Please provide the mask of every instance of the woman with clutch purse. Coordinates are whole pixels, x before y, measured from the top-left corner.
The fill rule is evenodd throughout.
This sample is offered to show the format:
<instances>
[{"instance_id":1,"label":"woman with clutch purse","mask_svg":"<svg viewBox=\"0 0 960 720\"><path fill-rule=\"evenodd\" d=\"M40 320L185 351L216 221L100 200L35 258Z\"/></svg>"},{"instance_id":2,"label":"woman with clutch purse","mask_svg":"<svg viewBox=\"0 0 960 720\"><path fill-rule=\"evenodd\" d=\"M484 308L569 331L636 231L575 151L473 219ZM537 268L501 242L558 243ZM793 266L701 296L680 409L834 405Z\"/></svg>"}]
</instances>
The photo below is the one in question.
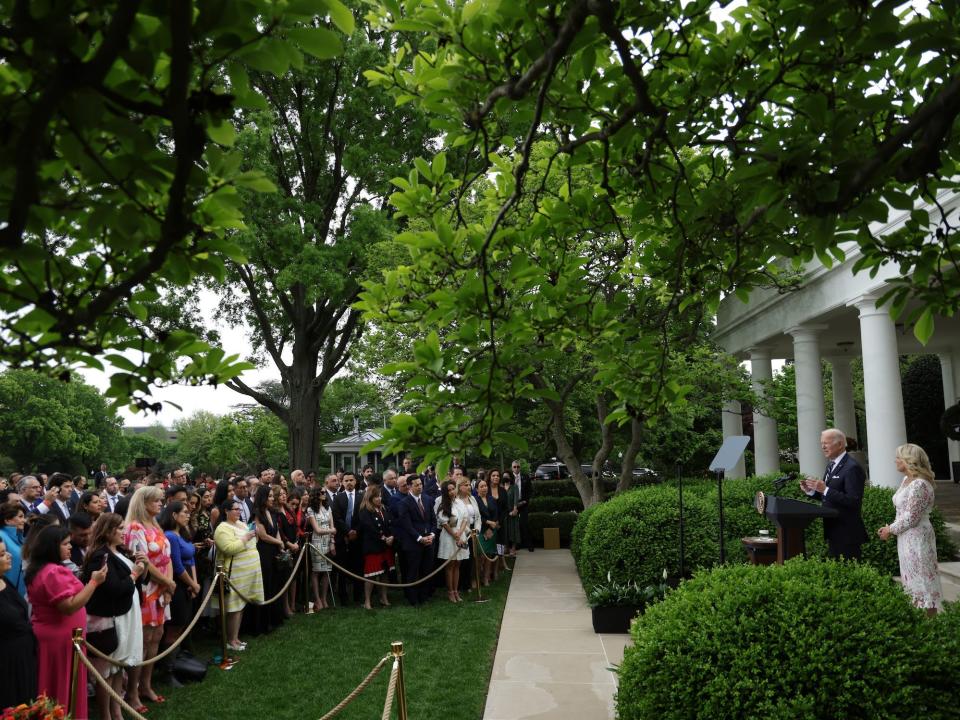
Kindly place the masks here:
<instances>
[{"instance_id":1,"label":"woman with clutch purse","mask_svg":"<svg viewBox=\"0 0 960 720\"><path fill-rule=\"evenodd\" d=\"M260 558L256 545L256 533L240 521L241 509L238 501L233 499L227 501L221 506L219 514L222 520L216 527L214 538L218 562L222 564L231 582L240 592L235 592L228 586L226 601L228 648L235 651L243 651L247 646L238 639L242 615L246 602L240 594L254 601L262 601L264 597ZM219 608L219 598L215 592L215 606Z\"/></svg>"},{"instance_id":2,"label":"woman with clutch purse","mask_svg":"<svg viewBox=\"0 0 960 720\"><path fill-rule=\"evenodd\" d=\"M170 617L169 605L177 586L173 579L170 544L156 519L161 511L164 493L157 485L140 487L132 497L126 514L124 539L126 544L136 555L140 553L146 556L148 574L144 581L141 603L141 613L143 629L143 661L149 660L157 654L165 623ZM127 695L133 700L161 703L166 699L152 690L153 663L146 666L130 669Z\"/></svg>"},{"instance_id":3,"label":"woman with clutch purse","mask_svg":"<svg viewBox=\"0 0 960 720\"><path fill-rule=\"evenodd\" d=\"M94 570L107 565L108 571L105 582L96 589L87 605L87 640L89 644L108 655L118 663L137 666L142 660L143 636L140 604L136 584L146 572L146 556L134 557L123 545L123 518L115 513L102 513L94 524L90 545L82 566L81 581L88 581ZM91 662L119 695L123 695L123 669L92 655ZM110 698L105 688L96 683L96 699L102 720L122 720L121 705ZM140 712L146 710L135 697L131 697L131 704Z\"/></svg>"}]
</instances>

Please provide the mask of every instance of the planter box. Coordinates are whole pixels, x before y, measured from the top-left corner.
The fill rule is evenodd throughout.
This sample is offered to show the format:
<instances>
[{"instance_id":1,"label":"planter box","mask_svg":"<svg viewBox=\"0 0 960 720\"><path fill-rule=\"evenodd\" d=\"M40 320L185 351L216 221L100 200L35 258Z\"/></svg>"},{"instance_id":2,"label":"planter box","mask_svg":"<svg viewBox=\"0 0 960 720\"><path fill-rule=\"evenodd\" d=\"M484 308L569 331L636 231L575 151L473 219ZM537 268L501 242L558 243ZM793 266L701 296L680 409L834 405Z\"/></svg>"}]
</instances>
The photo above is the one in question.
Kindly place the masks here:
<instances>
[{"instance_id":1,"label":"planter box","mask_svg":"<svg viewBox=\"0 0 960 720\"><path fill-rule=\"evenodd\" d=\"M641 606L604 606L606 607L591 607L593 627L596 634L621 634L628 633L631 621L643 610Z\"/></svg>"}]
</instances>

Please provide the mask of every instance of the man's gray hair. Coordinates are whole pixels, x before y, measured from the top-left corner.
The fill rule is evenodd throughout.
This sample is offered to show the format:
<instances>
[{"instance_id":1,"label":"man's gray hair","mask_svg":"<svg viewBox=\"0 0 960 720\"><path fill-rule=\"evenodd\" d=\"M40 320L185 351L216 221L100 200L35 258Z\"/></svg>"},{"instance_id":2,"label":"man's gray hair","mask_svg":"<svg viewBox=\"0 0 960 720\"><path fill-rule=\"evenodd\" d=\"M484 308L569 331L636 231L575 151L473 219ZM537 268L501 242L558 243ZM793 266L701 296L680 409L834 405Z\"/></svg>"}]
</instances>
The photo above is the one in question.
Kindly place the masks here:
<instances>
[{"instance_id":1,"label":"man's gray hair","mask_svg":"<svg viewBox=\"0 0 960 720\"><path fill-rule=\"evenodd\" d=\"M35 481L39 482L36 476L32 475L26 475L21 477L17 484L17 488L18 494L22 494L23 490L26 488L26 484L30 481Z\"/></svg>"},{"instance_id":2,"label":"man's gray hair","mask_svg":"<svg viewBox=\"0 0 960 720\"><path fill-rule=\"evenodd\" d=\"M828 428L822 432L832 439L840 444L845 447L846 445L846 437L844 433L840 430L836 428Z\"/></svg>"}]
</instances>

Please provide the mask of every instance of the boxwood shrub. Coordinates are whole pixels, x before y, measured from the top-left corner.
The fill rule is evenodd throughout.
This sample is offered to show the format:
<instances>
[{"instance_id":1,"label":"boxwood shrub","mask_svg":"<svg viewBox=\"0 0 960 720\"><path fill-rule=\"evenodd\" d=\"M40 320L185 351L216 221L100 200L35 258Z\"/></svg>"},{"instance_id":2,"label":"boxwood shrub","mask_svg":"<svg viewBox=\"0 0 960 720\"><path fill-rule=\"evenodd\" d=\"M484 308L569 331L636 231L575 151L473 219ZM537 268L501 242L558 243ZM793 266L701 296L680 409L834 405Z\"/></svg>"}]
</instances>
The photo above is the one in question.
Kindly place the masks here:
<instances>
[{"instance_id":1,"label":"boxwood shrub","mask_svg":"<svg viewBox=\"0 0 960 720\"><path fill-rule=\"evenodd\" d=\"M543 546L543 528L548 527L559 529L561 547L569 547L571 532L579 514L575 512L530 512L528 516L529 528L534 544L538 546Z\"/></svg>"},{"instance_id":2,"label":"boxwood shrub","mask_svg":"<svg viewBox=\"0 0 960 720\"><path fill-rule=\"evenodd\" d=\"M634 646L627 648L619 673L617 712L619 720L655 718L936 718L955 717L960 698L948 646L940 636L958 629L955 612L948 621L930 620L912 606L903 591L889 578L866 564L796 559L782 566L729 566L701 572L640 615L631 628Z\"/></svg>"},{"instance_id":3,"label":"boxwood shrub","mask_svg":"<svg viewBox=\"0 0 960 720\"><path fill-rule=\"evenodd\" d=\"M605 580L608 570L617 582L634 581L643 586L657 582L665 568L671 576L679 575L679 511L677 487L674 480L662 485L642 487L625 493L599 505L598 509L580 521L580 527L574 534L578 539L578 550L575 556L586 589ZM685 542L685 569L689 571L699 566L710 567L719 561L717 488L715 480L684 480ZM726 561L730 563L747 562L741 538L765 529L775 533L775 526L754 510L753 501L757 490L772 491L771 477L723 480ZM892 500L893 491L885 488L866 487L862 512L870 539L863 545L863 561L886 575L899 575L899 564L895 538L885 543L875 536L876 529L892 521L895 515ZM935 509L931 516L936 536L939 560L951 560L958 550L946 531L942 515ZM814 521L806 531L806 548L809 557L826 557L827 550L821 521ZM799 499L804 496L794 482L778 494Z\"/></svg>"},{"instance_id":4,"label":"boxwood shrub","mask_svg":"<svg viewBox=\"0 0 960 720\"><path fill-rule=\"evenodd\" d=\"M574 561L579 569L580 561L580 551L583 537L590 518L600 507L602 503L596 503L580 512L576 521L571 531L570 548Z\"/></svg>"}]
</instances>

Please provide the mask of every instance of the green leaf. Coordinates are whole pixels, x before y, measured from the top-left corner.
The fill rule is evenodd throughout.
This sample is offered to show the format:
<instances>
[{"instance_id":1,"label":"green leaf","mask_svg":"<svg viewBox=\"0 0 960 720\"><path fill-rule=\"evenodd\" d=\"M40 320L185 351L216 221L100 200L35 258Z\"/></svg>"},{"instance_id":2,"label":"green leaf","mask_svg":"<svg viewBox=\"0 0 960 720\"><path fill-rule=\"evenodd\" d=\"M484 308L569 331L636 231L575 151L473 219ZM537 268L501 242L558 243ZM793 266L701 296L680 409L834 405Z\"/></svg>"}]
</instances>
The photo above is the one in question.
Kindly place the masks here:
<instances>
[{"instance_id":1,"label":"green leaf","mask_svg":"<svg viewBox=\"0 0 960 720\"><path fill-rule=\"evenodd\" d=\"M914 335L921 344L925 346L933 335L934 331L934 315L931 307L925 308L914 326Z\"/></svg>"},{"instance_id":2,"label":"green leaf","mask_svg":"<svg viewBox=\"0 0 960 720\"><path fill-rule=\"evenodd\" d=\"M288 37L292 40L304 51L320 59L331 59L343 53L343 46L339 36L331 30L321 27L319 28L292 28L287 31Z\"/></svg>"},{"instance_id":3,"label":"green leaf","mask_svg":"<svg viewBox=\"0 0 960 720\"><path fill-rule=\"evenodd\" d=\"M338 0L323 0L323 4L327 7L331 19L335 26L348 36L352 35L355 29L355 19L351 10Z\"/></svg>"},{"instance_id":4,"label":"green leaf","mask_svg":"<svg viewBox=\"0 0 960 720\"><path fill-rule=\"evenodd\" d=\"M207 134L213 141L227 147L233 146L236 136L236 132L232 123L228 121L220 121L218 124L212 124L207 126Z\"/></svg>"}]
</instances>

